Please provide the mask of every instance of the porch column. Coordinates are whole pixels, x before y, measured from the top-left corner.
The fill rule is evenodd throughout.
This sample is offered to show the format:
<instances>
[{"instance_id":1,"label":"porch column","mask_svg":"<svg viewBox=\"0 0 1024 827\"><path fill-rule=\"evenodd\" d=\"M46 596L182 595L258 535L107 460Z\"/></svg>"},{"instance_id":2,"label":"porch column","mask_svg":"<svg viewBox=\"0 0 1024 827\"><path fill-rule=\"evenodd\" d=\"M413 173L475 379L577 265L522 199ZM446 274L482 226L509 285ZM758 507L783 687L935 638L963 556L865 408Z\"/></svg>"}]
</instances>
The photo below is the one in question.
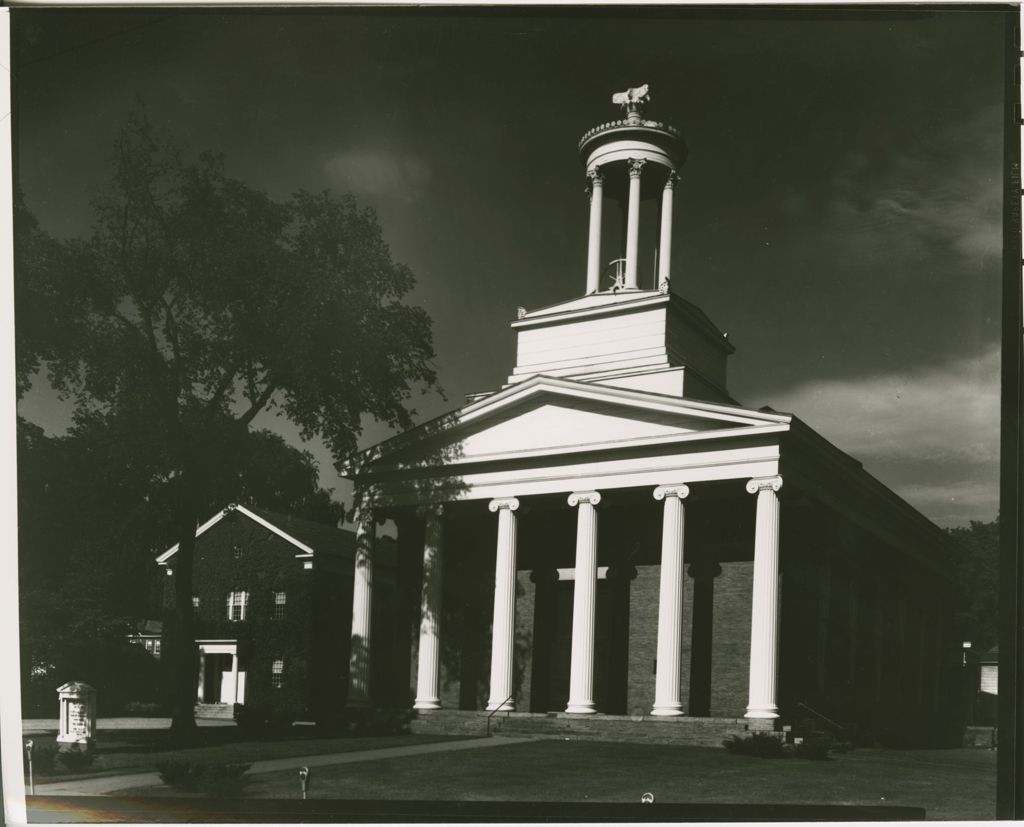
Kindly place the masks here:
<instances>
[{"instance_id":1,"label":"porch column","mask_svg":"<svg viewBox=\"0 0 1024 827\"><path fill-rule=\"evenodd\" d=\"M356 540L353 585L352 621L351 625L348 705L355 707L366 707L369 703L369 681L370 673L373 563L376 529L376 523L372 509L363 509L358 513L356 521Z\"/></svg>"},{"instance_id":2,"label":"porch column","mask_svg":"<svg viewBox=\"0 0 1024 827\"><path fill-rule=\"evenodd\" d=\"M414 710L432 710L441 708L439 693L440 661L440 635L443 562L443 527L442 522L443 506L436 506L424 510L425 524L418 661L417 684L417 693L414 703Z\"/></svg>"},{"instance_id":3,"label":"porch column","mask_svg":"<svg viewBox=\"0 0 1024 827\"><path fill-rule=\"evenodd\" d=\"M678 716L683 714L680 689L680 672L683 617L684 563L684 499L689 495L689 488L685 485L658 486L654 491L654 499L664 501L656 664L655 702L651 714L657 716Z\"/></svg>"},{"instance_id":4,"label":"porch column","mask_svg":"<svg viewBox=\"0 0 1024 827\"><path fill-rule=\"evenodd\" d=\"M641 173L646 161L642 159L628 159L629 175L628 208L626 243L626 259L624 285L625 289L636 289L638 285L638 251L641 184Z\"/></svg>"},{"instance_id":5,"label":"porch column","mask_svg":"<svg viewBox=\"0 0 1024 827\"><path fill-rule=\"evenodd\" d=\"M596 506L601 500L601 493L594 491L572 493L567 502L572 507L578 507L578 512L571 650L569 698L566 713L591 714L596 712L593 696L594 646L597 566L597 521Z\"/></svg>"},{"instance_id":6,"label":"porch column","mask_svg":"<svg viewBox=\"0 0 1024 827\"><path fill-rule=\"evenodd\" d=\"M755 719L774 719L778 717L776 702L779 581L779 503L777 492L782 488L782 477L775 477L751 479L746 486L748 493L757 495L755 525L754 568L753 577L748 706L744 717Z\"/></svg>"},{"instance_id":7,"label":"porch column","mask_svg":"<svg viewBox=\"0 0 1024 827\"><path fill-rule=\"evenodd\" d=\"M603 202L603 177L599 167L592 171L587 173L590 183L590 213L587 270L586 294L596 293L599 289L601 248L601 233Z\"/></svg>"},{"instance_id":8,"label":"porch column","mask_svg":"<svg viewBox=\"0 0 1024 827\"><path fill-rule=\"evenodd\" d=\"M662 196L661 219L659 249L658 288L666 290L670 282L673 205L674 187L679 178L675 172L670 170L665 183Z\"/></svg>"},{"instance_id":9,"label":"porch column","mask_svg":"<svg viewBox=\"0 0 1024 827\"><path fill-rule=\"evenodd\" d=\"M238 688L239 660L236 646L235 650L232 654L232 704L238 704Z\"/></svg>"},{"instance_id":10,"label":"porch column","mask_svg":"<svg viewBox=\"0 0 1024 827\"><path fill-rule=\"evenodd\" d=\"M206 659L204 650L200 647L199 650L199 668L197 692L197 701L201 704L204 700L205 674Z\"/></svg>"},{"instance_id":11,"label":"porch column","mask_svg":"<svg viewBox=\"0 0 1024 827\"><path fill-rule=\"evenodd\" d=\"M490 694L486 710L515 711L515 702L512 697L516 584L516 550L517 520L515 512L519 507L519 501L515 498L493 499L489 504L490 511L498 513L498 526L492 635L490 683Z\"/></svg>"}]
</instances>

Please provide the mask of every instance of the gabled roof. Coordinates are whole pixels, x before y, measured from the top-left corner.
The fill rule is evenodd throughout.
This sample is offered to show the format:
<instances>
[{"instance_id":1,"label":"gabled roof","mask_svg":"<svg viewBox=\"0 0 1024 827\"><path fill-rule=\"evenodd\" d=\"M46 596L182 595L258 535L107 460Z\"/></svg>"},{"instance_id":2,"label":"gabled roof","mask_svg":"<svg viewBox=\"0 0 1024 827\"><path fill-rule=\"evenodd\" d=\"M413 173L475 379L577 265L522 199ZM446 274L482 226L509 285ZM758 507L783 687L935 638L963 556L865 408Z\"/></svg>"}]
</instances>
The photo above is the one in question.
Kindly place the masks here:
<instances>
[{"instance_id":1,"label":"gabled roof","mask_svg":"<svg viewBox=\"0 0 1024 827\"><path fill-rule=\"evenodd\" d=\"M503 441L506 424L517 419L527 426L524 432L536 434L542 431L555 442L524 449L522 454L560 452L683 440L761 429L786 430L791 420L790 415L748 409L736 406L538 374L520 383L512 385L385 441L349 458L344 465L343 473L358 473L359 468L390 455L433 442L463 439L489 427L495 432L492 442L508 447ZM589 440L588 435L598 434L605 423L631 421L650 423L648 428L636 428L614 441ZM556 407L565 413L557 424L562 432L557 432L541 410L545 406L549 409Z\"/></svg>"},{"instance_id":2,"label":"gabled roof","mask_svg":"<svg viewBox=\"0 0 1024 827\"><path fill-rule=\"evenodd\" d=\"M252 509L236 504L230 504L197 528L196 533L197 538L212 528L232 512L238 513L254 521L294 546L297 552L295 556L309 558L317 551L328 552L345 544L345 535L350 533L328 526L294 518L261 509ZM175 544L155 559L158 564L163 565L178 551L179 544Z\"/></svg>"}]
</instances>

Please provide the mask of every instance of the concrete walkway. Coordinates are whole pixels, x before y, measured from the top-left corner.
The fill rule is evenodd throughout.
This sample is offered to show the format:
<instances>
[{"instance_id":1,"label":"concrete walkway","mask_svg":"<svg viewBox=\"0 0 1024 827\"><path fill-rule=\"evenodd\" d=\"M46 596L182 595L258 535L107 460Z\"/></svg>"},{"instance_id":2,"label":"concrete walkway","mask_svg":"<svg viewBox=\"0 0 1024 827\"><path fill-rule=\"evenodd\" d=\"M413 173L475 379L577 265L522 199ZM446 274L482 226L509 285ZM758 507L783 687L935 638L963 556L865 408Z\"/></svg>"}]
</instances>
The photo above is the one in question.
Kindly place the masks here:
<instances>
[{"instance_id":1,"label":"concrete walkway","mask_svg":"<svg viewBox=\"0 0 1024 827\"><path fill-rule=\"evenodd\" d=\"M522 744L524 739L498 736L488 738L374 749L353 752L273 759L254 762L248 774L257 774L288 770L297 771L300 766L315 767L338 765L393 758L416 756L434 753L502 746L517 743ZM162 784L157 772L147 772L68 781L59 781L35 784L36 795L103 795L114 791Z\"/></svg>"},{"instance_id":2,"label":"concrete walkway","mask_svg":"<svg viewBox=\"0 0 1024 827\"><path fill-rule=\"evenodd\" d=\"M97 719L96 726L98 731L123 730L145 730L170 729L171 721L170 717L110 717ZM22 719L22 731L24 736L45 734L58 731L59 723L58 718L50 719ZM210 719L195 719L198 727L213 727L236 726L234 720Z\"/></svg>"}]
</instances>

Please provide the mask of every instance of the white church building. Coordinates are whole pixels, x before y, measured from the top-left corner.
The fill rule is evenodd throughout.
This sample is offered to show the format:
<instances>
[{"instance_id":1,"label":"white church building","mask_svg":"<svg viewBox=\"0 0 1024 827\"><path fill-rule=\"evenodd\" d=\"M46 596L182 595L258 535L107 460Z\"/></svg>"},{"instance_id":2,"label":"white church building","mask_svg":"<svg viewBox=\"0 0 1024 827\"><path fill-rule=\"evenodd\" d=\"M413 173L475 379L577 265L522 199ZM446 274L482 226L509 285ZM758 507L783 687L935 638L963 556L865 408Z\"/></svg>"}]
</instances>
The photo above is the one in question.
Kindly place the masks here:
<instances>
[{"instance_id":1,"label":"white church building","mask_svg":"<svg viewBox=\"0 0 1024 827\"><path fill-rule=\"evenodd\" d=\"M629 722L683 741L717 721L721 729L769 728L814 715L864 728L890 743L935 741L953 725L958 644L952 624L951 544L945 533L793 414L743 408L728 391L728 362L735 348L703 311L673 290L671 241L675 187L687 150L678 129L645 117L646 86L615 96L624 116L586 132L578 145L589 186L589 243L580 294L552 306L520 311L510 325L516 336L516 362L498 390L472 395L465 406L363 451L346 465L360 505L353 611L348 704L354 707L408 698L421 729L483 726L489 712L500 727L553 725L581 731ZM398 604L387 636L372 630L374 536L385 518L398 530ZM624 219L621 239L602 237L604 207L617 202ZM386 680L389 686L371 685L369 662L387 659ZM656 261L655 273L641 273L640 261ZM620 257L607 266L602 253L611 249Z\"/></svg>"}]
</instances>

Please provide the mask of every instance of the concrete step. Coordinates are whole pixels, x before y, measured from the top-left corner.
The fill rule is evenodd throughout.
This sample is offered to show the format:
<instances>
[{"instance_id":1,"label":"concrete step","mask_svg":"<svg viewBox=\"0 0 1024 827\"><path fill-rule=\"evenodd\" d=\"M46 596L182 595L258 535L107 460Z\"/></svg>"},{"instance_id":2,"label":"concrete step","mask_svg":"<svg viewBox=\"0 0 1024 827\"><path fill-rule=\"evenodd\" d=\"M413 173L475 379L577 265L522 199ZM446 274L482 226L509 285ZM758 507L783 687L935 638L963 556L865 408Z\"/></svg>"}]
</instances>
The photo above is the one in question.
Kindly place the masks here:
<instances>
[{"instance_id":1,"label":"concrete step","mask_svg":"<svg viewBox=\"0 0 1024 827\"><path fill-rule=\"evenodd\" d=\"M513 737L534 738L561 738L627 742L678 744L719 747L730 735L744 735L748 733L746 722L741 719L721 718L671 718L616 716L599 714L591 716L570 715L565 713L495 713L490 720L490 733ZM483 735L487 733L487 713L479 711L439 710L418 715L412 723L412 731L417 733Z\"/></svg>"},{"instance_id":2,"label":"concrete step","mask_svg":"<svg viewBox=\"0 0 1024 827\"><path fill-rule=\"evenodd\" d=\"M235 705L231 704L218 704L200 703L195 705L194 710L194 714L196 718L211 719L234 720L235 716Z\"/></svg>"}]
</instances>

